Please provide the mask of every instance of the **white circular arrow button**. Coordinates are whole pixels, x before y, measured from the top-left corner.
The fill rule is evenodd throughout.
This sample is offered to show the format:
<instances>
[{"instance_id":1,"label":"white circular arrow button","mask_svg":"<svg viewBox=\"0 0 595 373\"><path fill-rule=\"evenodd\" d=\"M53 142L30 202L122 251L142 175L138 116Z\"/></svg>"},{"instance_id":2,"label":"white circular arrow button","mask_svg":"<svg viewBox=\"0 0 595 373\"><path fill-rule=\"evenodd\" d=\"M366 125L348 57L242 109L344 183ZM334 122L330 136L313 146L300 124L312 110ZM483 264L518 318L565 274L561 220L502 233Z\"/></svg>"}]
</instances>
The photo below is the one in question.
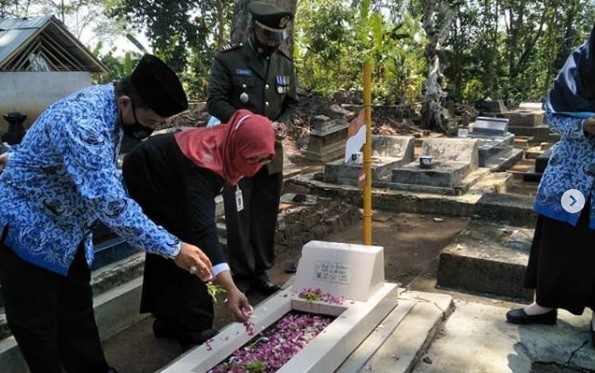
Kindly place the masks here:
<instances>
[{"instance_id":1,"label":"white circular arrow button","mask_svg":"<svg viewBox=\"0 0 595 373\"><path fill-rule=\"evenodd\" d=\"M561 204L565 211L572 213L577 213L581 211L584 207L585 203L585 198L581 191L574 189L568 189L562 196L561 200Z\"/></svg>"}]
</instances>

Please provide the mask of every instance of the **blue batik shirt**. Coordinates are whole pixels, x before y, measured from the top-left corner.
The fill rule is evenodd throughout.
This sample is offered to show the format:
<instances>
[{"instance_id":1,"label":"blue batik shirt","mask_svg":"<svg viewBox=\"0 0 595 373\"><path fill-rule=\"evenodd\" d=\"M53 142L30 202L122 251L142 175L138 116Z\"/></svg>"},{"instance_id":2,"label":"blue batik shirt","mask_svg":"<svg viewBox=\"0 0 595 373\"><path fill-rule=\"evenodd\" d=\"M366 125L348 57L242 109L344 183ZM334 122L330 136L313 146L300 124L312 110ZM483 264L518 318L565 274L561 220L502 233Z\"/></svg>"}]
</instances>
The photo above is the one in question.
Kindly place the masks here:
<instances>
[{"instance_id":1,"label":"blue batik shirt","mask_svg":"<svg viewBox=\"0 0 595 373\"><path fill-rule=\"evenodd\" d=\"M100 221L137 248L167 257L179 248L180 241L145 216L137 203L127 197L116 162L119 145L122 138L113 84L88 87L51 105L35 122L27 132L21 144L9 153L9 162L0 177L0 228L9 225L5 244L24 260L54 272L66 275L80 243L84 242L87 264L93 262L92 231L95 222Z\"/></svg>"},{"instance_id":2,"label":"blue batik shirt","mask_svg":"<svg viewBox=\"0 0 595 373\"><path fill-rule=\"evenodd\" d=\"M595 230L595 137L584 132L582 116L571 116L553 113L548 108L546 112L548 122L551 129L561 134L561 139L553 148L548 165L540 182L535 201L535 211L540 214L559 221L566 222L574 226L577 224L581 212L573 213L567 211L562 207L561 200L564 193L570 189L579 190L590 203L590 216L589 227Z\"/></svg>"}]
</instances>

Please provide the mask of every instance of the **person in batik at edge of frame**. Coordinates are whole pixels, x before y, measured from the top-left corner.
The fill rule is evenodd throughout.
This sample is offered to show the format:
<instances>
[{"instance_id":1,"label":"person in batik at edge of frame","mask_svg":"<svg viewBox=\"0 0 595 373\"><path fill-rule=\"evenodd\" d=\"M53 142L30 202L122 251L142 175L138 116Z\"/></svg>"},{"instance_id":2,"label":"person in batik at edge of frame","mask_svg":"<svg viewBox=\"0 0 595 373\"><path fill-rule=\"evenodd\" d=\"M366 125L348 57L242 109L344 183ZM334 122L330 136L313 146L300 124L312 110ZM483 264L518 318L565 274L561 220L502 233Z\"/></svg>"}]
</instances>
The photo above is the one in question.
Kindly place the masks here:
<instances>
[{"instance_id":1,"label":"person in batik at edge of frame","mask_svg":"<svg viewBox=\"0 0 595 373\"><path fill-rule=\"evenodd\" d=\"M595 347L595 55L595 26L588 40L569 56L554 82L546 101L546 114L550 128L561 134L561 139L553 148L550 159L538 188L534 209L538 214L537 221L524 282L525 287L535 290L535 301L528 306L510 311L506 314L507 321L517 324L555 324L557 320L557 308L563 309L580 316L588 306L593 312L590 325L591 339ZM584 208L575 210L564 205L563 194L572 189L579 191L584 198ZM580 208L581 199L579 193L572 196Z\"/></svg>"},{"instance_id":2,"label":"person in batik at edge of frame","mask_svg":"<svg viewBox=\"0 0 595 373\"><path fill-rule=\"evenodd\" d=\"M212 280L211 264L207 256L197 247L184 242L150 220L142 211L139 205L127 196L116 161L124 134L141 139L149 136L154 129L168 117L186 110L188 106L186 95L176 74L159 58L148 54L143 56L131 74L117 82L84 88L50 105L34 122L19 145L12 148L0 158L0 243L0 277L8 325L31 372L55 373L68 372L103 373L115 370L109 366L103 352L94 316L90 266L94 258L92 231L97 222L101 222L136 248L172 259L180 267L195 274L203 281Z\"/></svg>"}]
</instances>

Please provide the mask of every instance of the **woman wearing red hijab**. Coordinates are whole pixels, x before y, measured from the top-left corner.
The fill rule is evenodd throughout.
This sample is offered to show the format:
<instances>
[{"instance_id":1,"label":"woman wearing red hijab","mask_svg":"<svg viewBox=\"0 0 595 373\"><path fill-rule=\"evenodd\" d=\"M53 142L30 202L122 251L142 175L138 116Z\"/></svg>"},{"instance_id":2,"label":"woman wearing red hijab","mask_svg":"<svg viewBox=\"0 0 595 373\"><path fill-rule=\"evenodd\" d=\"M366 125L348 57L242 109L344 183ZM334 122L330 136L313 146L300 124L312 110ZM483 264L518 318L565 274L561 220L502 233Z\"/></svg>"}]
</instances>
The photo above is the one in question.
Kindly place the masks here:
<instances>
[{"instance_id":1,"label":"woman wearing red hijab","mask_svg":"<svg viewBox=\"0 0 595 373\"><path fill-rule=\"evenodd\" d=\"M235 186L242 177L253 175L274 156L274 132L270 121L265 117L254 114L247 110L237 110L227 124L209 128L196 128L181 132L153 136L137 146L125 157L123 165L123 177L131 197L137 201L149 217L184 241L200 247L208 256L213 264L213 277L227 292L228 308L237 321L245 321L243 310L250 308L247 298L234 284L223 252L219 243L215 219L215 198L225 185ZM152 313L155 318L153 329L156 337L169 337L178 339L185 347L204 342L216 333L212 331L213 305L205 284L195 276L181 269L170 260L149 253L146 257L140 313Z\"/></svg>"}]
</instances>

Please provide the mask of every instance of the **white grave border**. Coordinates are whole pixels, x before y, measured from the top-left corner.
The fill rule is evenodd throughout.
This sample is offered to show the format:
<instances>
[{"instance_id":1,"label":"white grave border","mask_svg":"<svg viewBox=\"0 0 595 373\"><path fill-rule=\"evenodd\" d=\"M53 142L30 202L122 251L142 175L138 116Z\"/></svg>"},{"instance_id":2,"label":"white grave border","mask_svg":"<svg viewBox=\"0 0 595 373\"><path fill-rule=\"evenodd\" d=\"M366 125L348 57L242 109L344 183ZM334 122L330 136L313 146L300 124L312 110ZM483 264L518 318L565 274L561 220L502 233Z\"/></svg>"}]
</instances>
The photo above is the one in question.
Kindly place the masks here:
<instances>
[{"instance_id":1,"label":"white grave border","mask_svg":"<svg viewBox=\"0 0 595 373\"><path fill-rule=\"evenodd\" d=\"M336 370L356 348L381 322L398 304L398 288L396 284L384 282L383 247L335 243L319 241L311 241L303 247L302 255L293 287L282 291L270 297L255 308L251 320L253 324L254 335L248 335L242 323L231 323L209 342L190 350L160 371L168 373L195 372L207 372L243 346L258 334L292 310L335 316L337 318L281 368L277 373L308 372L330 372ZM326 290L319 286L321 281L303 280L308 278L312 279L313 263L327 261L329 255L334 256L333 263L348 264L353 260L359 264L349 284L333 283L329 282ZM343 291L364 299L358 300L348 297L341 305L322 302L311 302L298 297L301 290L318 288L336 297L345 296L337 291ZM362 294L362 289L368 289L368 294ZM307 285L302 288L298 280Z\"/></svg>"}]
</instances>

